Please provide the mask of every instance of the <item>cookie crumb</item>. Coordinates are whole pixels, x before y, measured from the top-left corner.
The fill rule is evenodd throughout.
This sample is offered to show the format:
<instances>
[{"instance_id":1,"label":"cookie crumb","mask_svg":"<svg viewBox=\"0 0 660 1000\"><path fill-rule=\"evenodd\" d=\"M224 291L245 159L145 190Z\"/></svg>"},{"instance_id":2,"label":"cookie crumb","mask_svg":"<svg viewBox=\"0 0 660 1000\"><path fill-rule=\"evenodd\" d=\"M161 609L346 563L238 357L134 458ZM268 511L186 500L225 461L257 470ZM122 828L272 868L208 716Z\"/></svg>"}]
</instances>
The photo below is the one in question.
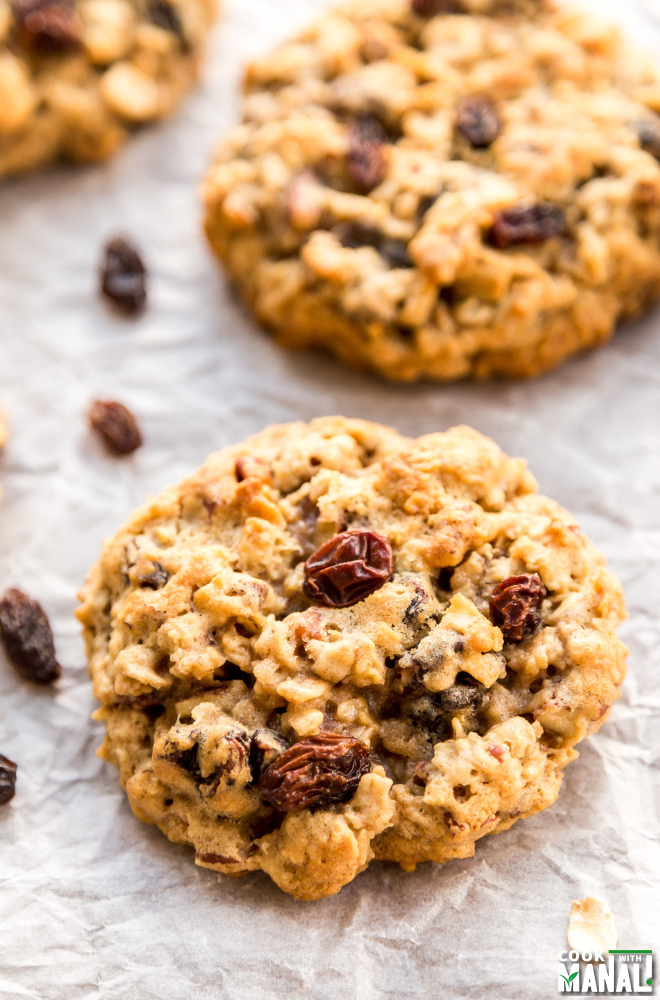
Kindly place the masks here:
<instances>
[{"instance_id":1,"label":"cookie crumb","mask_svg":"<svg viewBox=\"0 0 660 1000\"><path fill-rule=\"evenodd\" d=\"M608 950L616 947L617 937L613 915L602 900L595 897L587 897L583 899L574 901L572 905L567 934L568 944L572 950L579 952L584 961L592 961L598 953L607 954Z\"/></svg>"}]
</instances>

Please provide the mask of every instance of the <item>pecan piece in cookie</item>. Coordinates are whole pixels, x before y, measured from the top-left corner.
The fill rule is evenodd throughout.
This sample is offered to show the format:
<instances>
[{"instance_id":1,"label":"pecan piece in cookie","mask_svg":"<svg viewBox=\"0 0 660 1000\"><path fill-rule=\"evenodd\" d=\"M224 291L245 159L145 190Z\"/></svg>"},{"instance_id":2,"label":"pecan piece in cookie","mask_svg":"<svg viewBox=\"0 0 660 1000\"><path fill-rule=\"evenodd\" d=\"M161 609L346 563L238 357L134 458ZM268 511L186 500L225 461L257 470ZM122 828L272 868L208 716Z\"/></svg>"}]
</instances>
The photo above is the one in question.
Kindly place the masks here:
<instances>
[{"instance_id":1,"label":"pecan piece in cookie","mask_svg":"<svg viewBox=\"0 0 660 1000\"><path fill-rule=\"evenodd\" d=\"M349 133L348 171L351 178L364 194L368 193L383 181L387 168L387 160L385 152L387 136L381 124L375 117L366 115L358 118L350 125Z\"/></svg>"},{"instance_id":2,"label":"pecan piece in cookie","mask_svg":"<svg viewBox=\"0 0 660 1000\"><path fill-rule=\"evenodd\" d=\"M12 761L0 754L0 805L4 805L14 797L15 792L17 765Z\"/></svg>"},{"instance_id":3,"label":"pecan piece in cookie","mask_svg":"<svg viewBox=\"0 0 660 1000\"><path fill-rule=\"evenodd\" d=\"M565 235L567 227L566 217L561 207L549 202L541 202L532 206L517 206L501 211L497 216L490 232L490 241L500 250L516 245L542 243L552 238Z\"/></svg>"},{"instance_id":4,"label":"pecan piece in cookie","mask_svg":"<svg viewBox=\"0 0 660 1000\"><path fill-rule=\"evenodd\" d=\"M472 95L464 100L459 106L457 114L456 127L461 136L475 149L483 149L489 147L499 135L502 127L502 123L495 104L486 95Z\"/></svg>"},{"instance_id":5,"label":"pecan piece in cookie","mask_svg":"<svg viewBox=\"0 0 660 1000\"><path fill-rule=\"evenodd\" d=\"M262 773L260 781L260 789L264 799L271 805L283 812L296 811L312 807L344 802L352 797L362 776L370 771L371 762L368 748L358 740L333 734L324 734L301 740L284 753Z\"/></svg>"},{"instance_id":6,"label":"pecan piece in cookie","mask_svg":"<svg viewBox=\"0 0 660 1000\"><path fill-rule=\"evenodd\" d=\"M103 439L110 450L117 454L124 455L132 453L142 445L142 437L135 418L131 412L122 404L116 401L96 401L89 410L89 421L91 426Z\"/></svg>"},{"instance_id":7,"label":"pecan piece in cookie","mask_svg":"<svg viewBox=\"0 0 660 1000\"><path fill-rule=\"evenodd\" d=\"M45 53L64 53L75 50L80 44L77 26L73 16L73 5L65 0L20 0L14 8L20 33L33 48Z\"/></svg>"},{"instance_id":8,"label":"pecan piece in cookie","mask_svg":"<svg viewBox=\"0 0 660 1000\"><path fill-rule=\"evenodd\" d=\"M380 588L390 579L393 570L392 551L387 539L368 529L356 529L341 533L322 545L306 562L304 592L313 601L331 607L348 607L359 602Z\"/></svg>"},{"instance_id":9,"label":"pecan piece in cookie","mask_svg":"<svg viewBox=\"0 0 660 1000\"><path fill-rule=\"evenodd\" d=\"M0 633L9 658L19 673L27 680L41 684L48 684L58 679L61 673L61 668L56 658L52 632L47 616L40 604L18 589L9 589L0 601Z\"/></svg>"},{"instance_id":10,"label":"pecan piece in cookie","mask_svg":"<svg viewBox=\"0 0 660 1000\"><path fill-rule=\"evenodd\" d=\"M490 610L492 619L501 629L506 642L520 643L537 629L541 620L540 609L547 592L539 577L531 573L503 580L493 591L490 600Z\"/></svg>"}]
</instances>

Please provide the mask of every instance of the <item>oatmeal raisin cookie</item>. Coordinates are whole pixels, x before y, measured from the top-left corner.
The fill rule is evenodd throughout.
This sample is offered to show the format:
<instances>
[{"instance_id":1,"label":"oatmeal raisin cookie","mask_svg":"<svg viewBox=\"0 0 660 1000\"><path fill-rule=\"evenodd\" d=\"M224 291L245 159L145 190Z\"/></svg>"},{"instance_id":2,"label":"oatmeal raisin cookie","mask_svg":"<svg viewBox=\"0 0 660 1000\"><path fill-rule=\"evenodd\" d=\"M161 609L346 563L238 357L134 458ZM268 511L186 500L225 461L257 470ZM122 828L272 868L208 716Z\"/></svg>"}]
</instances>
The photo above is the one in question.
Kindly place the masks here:
<instances>
[{"instance_id":1,"label":"oatmeal raisin cookie","mask_svg":"<svg viewBox=\"0 0 660 1000\"><path fill-rule=\"evenodd\" d=\"M136 816L157 826L173 841L194 846L197 864L233 876L262 868L283 890L308 901L336 893L376 858L397 862L410 871L418 862L470 857L480 836L501 831L554 803L576 744L603 725L624 678L626 651L615 632L625 613L621 588L571 516L556 503L540 495L523 461L508 458L493 442L465 426L411 440L377 424L337 417L275 427L211 457L194 476L146 503L106 545L83 590L80 609L95 692L107 733L100 754L117 767Z\"/></svg>"},{"instance_id":2,"label":"oatmeal raisin cookie","mask_svg":"<svg viewBox=\"0 0 660 1000\"><path fill-rule=\"evenodd\" d=\"M106 159L123 144L131 130L170 114L197 77L201 46L215 13L215 0L0 0L0 177L23 172L60 157L85 163Z\"/></svg>"},{"instance_id":3,"label":"oatmeal raisin cookie","mask_svg":"<svg viewBox=\"0 0 660 1000\"><path fill-rule=\"evenodd\" d=\"M660 289L660 75L650 58L627 47L617 31L586 14L543 0L354 0L331 11L299 37L252 66L248 72L243 123L226 136L204 186L208 238L255 314L285 347L325 347L350 364L399 380L535 375L608 338L618 320L648 306Z\"/></svg>"}]
</instances>

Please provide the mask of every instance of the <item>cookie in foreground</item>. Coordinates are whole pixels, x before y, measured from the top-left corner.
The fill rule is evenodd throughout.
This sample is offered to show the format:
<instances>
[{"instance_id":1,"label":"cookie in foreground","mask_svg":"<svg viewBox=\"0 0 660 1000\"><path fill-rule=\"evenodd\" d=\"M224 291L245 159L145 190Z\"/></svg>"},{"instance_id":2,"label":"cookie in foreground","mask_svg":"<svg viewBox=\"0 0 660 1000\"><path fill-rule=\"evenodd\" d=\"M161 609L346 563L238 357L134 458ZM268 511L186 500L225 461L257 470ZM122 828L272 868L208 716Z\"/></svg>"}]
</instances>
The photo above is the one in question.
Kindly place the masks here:
<instances>
[{"instance_id":1,"label":"cookie in foreground","mask_svg":"<svg viewBox=\"0 0 660 1000\"><path fill-rule=\"evenodd\" d=\"M99 755L116 765L136 816L158 826L172 841L194 846L197 864L234 876L262 868L283 890L308 901L334 894L376 858L397 862L410 871L420 862L470 857L479 838L505 829L554 803L576 744L603 724L624 679L626 651L615 632L625 615L621 587L569 513L539 493L523 461L506 457L493 442L466 426L412 440L377 424L337 417L278 426L211 456L195 475L146 503L105 546L82 591L81 618L105 739Z\"/></svg>"},{"instance_id":2,"label":"cookie in foreground","mask_svg":"<svg viewBox=\"0 0 660 1000\"><path fill-rule=\"evenodd\" d=\"M0 0L0 177L20 173L59 158L89 163L106 159L122 146L132 129L167 116L197 78L201 48L215 12L215 0Z\"/></svg>"},{"instance_id":3,"label":"cookie in foreground","mask_svg":"<svg viewBox=\"0 0 660 1000\"><path fill-rule=\"evenodd\" d=\"M350 364L398 380L533 376L609 338L619 318L639 312L659 295L660 276L660 76L651 58L630 49L614 28L547 0L360 0L335 8L299 37L252 66L247 77L243 123L226 136L204 186L207 237L254 313L285 347L325 347Z\"/></svg>"}]
</instances>

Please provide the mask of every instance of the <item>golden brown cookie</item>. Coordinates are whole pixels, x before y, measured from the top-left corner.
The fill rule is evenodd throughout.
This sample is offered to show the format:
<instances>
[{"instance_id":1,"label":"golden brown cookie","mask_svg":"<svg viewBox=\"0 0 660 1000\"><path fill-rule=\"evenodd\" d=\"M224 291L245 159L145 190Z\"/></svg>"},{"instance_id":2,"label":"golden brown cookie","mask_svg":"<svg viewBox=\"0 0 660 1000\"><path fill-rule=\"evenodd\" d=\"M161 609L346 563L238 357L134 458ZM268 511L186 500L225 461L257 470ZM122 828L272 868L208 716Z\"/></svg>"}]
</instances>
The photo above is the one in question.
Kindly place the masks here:
<instances>
[{"instance_id":1,"label":"golden brown cookie","mask_svg":"<svg viewBox=\"0 0 660 1000\"><path fill-rule=\"evenodd\" d=\"M334 894L377 857L413 869L418 862L470 857L480 836L500 831L554 803L576 743L599 728L619 694L627 653L615 633L625 614L621 588L571 515L538 492L524 461L507 458L493 442L465 426L411 441L380 425L337 417L277 426L211 457L196 474L139 508L105 547L82 592L82 620L100 718L107 728L101 755L117 766L136 816L159 827L171 840L194 846L197 864L234 876L262 868L286 891L305 900Z\"/></svg>"},{"instance_id":2,"label":"golden brown cookie","mask_svg":"<svg viewBox=\"0 0 660 1000\"><path fill-rule=\"evenodd\" d=\"M120 147L133 129L169 115L197 77L201 47L215 14L215 0L0 0L0 176L23 172L60 157L85 163L106 159Z\"/></svg>"},{"instance_id":3,"label":"golden brown cookie","mask_svg":"<svg viewBox=\"0 0 660 1000\"><path fill-rule=\"evenodd\" d=\"M353 0L326 14L307 31L250 68L247 79L243 123L225 137L204 187L208 239L257 317L285 347L325 347L348 363L394 379L532 376L608 338L620 317L636 313L659 295L660 269L660 74L649 58L628 48L614 28L548 0Z\"/></svg>"}]
</instances>

